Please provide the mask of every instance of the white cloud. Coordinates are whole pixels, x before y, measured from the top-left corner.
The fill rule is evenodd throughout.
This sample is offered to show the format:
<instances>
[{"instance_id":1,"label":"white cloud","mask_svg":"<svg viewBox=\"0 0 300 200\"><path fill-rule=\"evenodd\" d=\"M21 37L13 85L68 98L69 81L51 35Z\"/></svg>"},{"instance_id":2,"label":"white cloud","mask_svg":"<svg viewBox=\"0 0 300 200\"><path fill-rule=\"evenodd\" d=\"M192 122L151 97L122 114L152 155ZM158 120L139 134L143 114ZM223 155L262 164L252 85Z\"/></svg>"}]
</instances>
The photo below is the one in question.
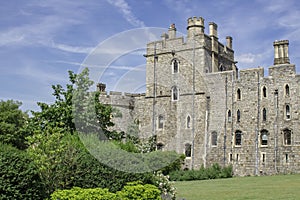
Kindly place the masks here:
<instances>
[{"instance_id":1,"label":"white cloud","mask_svg":"<svg viewBox=\"0 0 300 200\"><path fill-rule=\"evenodd\" d=\"M52 45L50 45L54 48L56 48L63 51L74 53L82 53L87 54L91 52L94 48L95 47L88 47L72 46L63 44L59 44L52 42Z\"/></svg>"},{"instance_id":2,"label":"white cloud","mask_svg":"<svg viewBox=\"0 0 300 200\"><path fill-rule=\"evenodd\" d=\"M118 8L121 12L126 20L127 21L132 25L138 27L145 27L145 26L144 22L138 19L133 13L131 8L128 3L124 0L107 0L110 4Z\"/></svg>"},{"instance_id":3,"label":"white cloud","mask_svg":"<svg viewBox=\"0 0 300 200\"><path fill-rule=\"evenodd\" d=\"M238 55L237 54L236 59L239 63L243 63L248 64L254 63L257 58L257 57L261 57L259 55L255 55L251 53L245 53L247 54Z\"/></svg>"}]
</instances>

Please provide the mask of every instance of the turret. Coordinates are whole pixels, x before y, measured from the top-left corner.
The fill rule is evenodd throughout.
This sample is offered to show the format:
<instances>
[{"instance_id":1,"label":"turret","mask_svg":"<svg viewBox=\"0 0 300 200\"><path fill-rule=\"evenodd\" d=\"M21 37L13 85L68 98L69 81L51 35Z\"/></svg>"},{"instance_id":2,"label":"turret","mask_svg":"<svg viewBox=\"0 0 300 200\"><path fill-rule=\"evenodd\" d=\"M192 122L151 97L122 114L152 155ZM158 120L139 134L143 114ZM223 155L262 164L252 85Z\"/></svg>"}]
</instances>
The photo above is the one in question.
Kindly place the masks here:
<instances>
[{"instance_id":1,"label":"turret","mask_svg":"<svg viewBox=\"0 0 300 200\"><path fill-rule=\"evenodd\" d=\"M288 53L288 49L289 41L287 40L283 40L279 41L275 41L273 44L274 48L274 65L283 64L290 64L289 56Z\"/></svg>"},{"instance_id":2,"label":"turret","mask_svg":"<svg viewBox=\"0 0 300 200\"><path fill-rule=\"evenodd\" d=\"M204 19L202 17L196 18L198 17L192 17L194 18L190 18L186 21L188 21L187 32L187 37L192 37L198 34L204 34Z\"/></svg>"}]
</instances>

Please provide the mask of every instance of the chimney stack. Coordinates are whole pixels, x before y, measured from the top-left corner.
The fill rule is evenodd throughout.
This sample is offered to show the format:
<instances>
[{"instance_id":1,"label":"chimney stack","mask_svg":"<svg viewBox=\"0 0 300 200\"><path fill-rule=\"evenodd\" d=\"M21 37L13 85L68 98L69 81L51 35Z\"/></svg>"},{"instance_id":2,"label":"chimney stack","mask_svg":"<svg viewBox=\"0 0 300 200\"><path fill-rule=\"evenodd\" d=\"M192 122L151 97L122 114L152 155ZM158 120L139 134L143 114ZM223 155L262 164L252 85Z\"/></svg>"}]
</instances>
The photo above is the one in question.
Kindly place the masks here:
<instances>
[{"instance_id":1,"label":"chimney stack","mask_svg":"<svg viewBox=\"0 0 300 200\"><path fill-rule=\"evenodd\" d=\"M168 33L169 39L173 39L176 38L176 28L174 23L172 24L171 24L168 30Z\"/></svg>"},{"instance_id":2,"label":"chimney stack","mask_svg":"<svg viewBox=\"0 0 300 200\"><path fill-rule=\"evenodd\" d=\"M226 47L230 48L231 50L232 48L232 37L231 36L227 36L226 39Z\"/></svg>"},{"instance_id":3,"label":"chimney stack","mask_svg":"<svg viewBox=\"0 0 300 200\"><path fill-rule=\"evenodd\" d=\"M274 49L274 65L283 64L290 64L290 62L288 54L288 49L289 41L287 40L279 40L281 41L276 41L273 43Z\"/></svg>"}]
</instances>

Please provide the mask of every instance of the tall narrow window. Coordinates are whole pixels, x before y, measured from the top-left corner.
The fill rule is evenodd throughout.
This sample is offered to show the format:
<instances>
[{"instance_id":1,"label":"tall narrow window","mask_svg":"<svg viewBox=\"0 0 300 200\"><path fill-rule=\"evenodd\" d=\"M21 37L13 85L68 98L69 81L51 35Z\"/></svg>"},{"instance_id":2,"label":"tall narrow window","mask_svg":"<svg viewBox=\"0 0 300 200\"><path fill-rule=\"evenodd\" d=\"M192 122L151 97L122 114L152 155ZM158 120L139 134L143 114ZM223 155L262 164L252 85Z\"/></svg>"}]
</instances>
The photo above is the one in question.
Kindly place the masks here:
<instances>
[{"instance_id":1,"label":"tall narrow window","mask_svg":"<svg viewBox=\"0 0 300 200\"><path fill-rule=\"evenodd\" d=\"M242 137L242 132L240 131L236 131L235 134L235 145L240 146L241 145Z\"/></svg>"},{"instance_id":2,"label":"tall narrow window","mask_svg":"<svg viewBox=\"0 0 300 200\"><path fill-rule=\"evenodd\" d=\"M291 130L287 129L285 129L283 130L284 138L284 145L291 145L292 141L291 143L291 137L292 139L291 134Z\"/></svg>"},{"instance_id":3,"label":"tall narrow window","mask_svg":"<svg viewBox=\"0 0 300 200\"><path fill-rule=\"evenodd\" d=\"M291 115L290 117L290 106L288 105L286 105L285 109L286 119L290 119Z\"/></svg>"},{"instance_id":4,"label":"tall narrow window","mask_svg":"<svg viewBox=\"0 0 300 200\"><path fill-rule=\"evenodd\" d=\"M268 144L268 131L266 130L262 130L261 133L261 138L260 136L261 141L261 145L263 146L267 146Z\"/></svg>"},{"instance_id":5,"label":"tall narrow window","mask_svg":"<svg viewBox=\"0 0 300 200\"><path fill-rule=\"evenodd\" d=\"M188 116L186 122L187 129L188 128L190 128L191 122L191 118L192 117Z\"/></svg>"},{"instance_id":6,"label":"tall narrow window","mask_svg":"<svg viewBox=\"0 0 300 200\"><path fill-rule=\"evenodd\" d=\"M172 99L173 101L177 101L178 99L178 91L177 87L174 86L172 89Z\"/></svg>"},{"instance_id":7,"label":"tall narrow window","mask_svg":"<svg viewBox=\"0 0 300 200\"><path fill-rule=\"evenodd\" d=\"M237 122L240 122L240 119L241 115L240 110L237 110Z\"/></svg>"},{"instance_id":8,"label":"tall narrow window","mask_svg":"<svg viewBox=\"0 0 300 200\"><path fill-rule=\"evenodd\" d=\"M285 86L285 94L286 96L290 96L290 92L289 85L287 83Z\"/></svg>"},{"instance_id":9,"label":"tall narrow window","mask_svg":"<svg viewBox=\"0 0 300 200\"><path fill-rule=\"evenodd\" d=\"M164 125L164 117L161 115L159 115L158 120L158 127L159 129L163 129Z\"/></svg>"},{"instance_id":10,"label":"tall narrow window","mask_svg":"<svg viewBox=\"0 0 300 200\"><path fill-rule=\"evenodd\" d=\"M265 85L262 90L263 96L263 97L267 97L267 91Z\"/></svg>"},{"instance_id":11,"label":"tall narrow window","mask_svg":"<svg viewBox=\"0 0 300 200\"><path fill-rule=\"evenodd\" d=\"M187 157L191 157L191 144L187 144L189 143L185 144L185 156Z\"/></svg>"},{"instance_id":12,"label":"tall narrow window","mask_svg":"<svg viewBox=\"0 0 300 200\"><path fill-rule=\"evenodd\" d=\"M241 90L239 89L237 89L237 100L241 100Z\"/></svg>"},{"instance_id":13,"label":"tall narrow window","mask_svg":"<svg viewBox=\"0 0 300 200\"><path fill-rule=\"evenodd\" d=\"M267 112L265 108L263 108L263 114L262 119L264 122L267 121Z\"/></svg>"},{"instance_id":14,"label":"tall narrow window","mask_svg":"<svg viewBox=\"0 0 300 200\"><path fill-rule=\"evenodd\" d=\"M213 146L217 146L217 132L213 131L215 132L212 132L211 137L211 145Z\"/></svg>"},{"instance_id":15,"label":"tall narrow window","mask_svg":"<svg viewBox=\"0 0 300 200\"><path fill-rule=\"evenodd\" d=\"M172 62L173 73L178 73L179 68L179 64L177 60L175 58Z\"/></svg>"},{"instance_id":16,"label":"tall narrow window","mask_svg":"<svg viewBox=\"0 0 300 200\"><path fill-rule=\"evenodd\" d=\"M231 110L228 110L228 122L231 122L232 121L232 117Z\"/></svg>"}]
</instances>

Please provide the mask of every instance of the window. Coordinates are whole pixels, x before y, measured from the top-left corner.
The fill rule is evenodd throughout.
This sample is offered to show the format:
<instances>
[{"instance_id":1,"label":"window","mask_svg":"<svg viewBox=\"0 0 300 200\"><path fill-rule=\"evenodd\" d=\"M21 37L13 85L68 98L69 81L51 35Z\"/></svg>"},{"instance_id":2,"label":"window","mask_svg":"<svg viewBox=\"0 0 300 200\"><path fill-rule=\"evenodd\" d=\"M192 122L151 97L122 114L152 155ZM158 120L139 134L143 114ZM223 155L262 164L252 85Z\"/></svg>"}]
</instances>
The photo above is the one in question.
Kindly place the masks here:
<instances>
[{"instance_id":1,"label":"window","mask_svg":"<svg viewBox=\"0 0 300 200\"><path fill-rule=\"evenodd\" d=\"M187 129L188 128L190 128L191 122L191 118L192 117L188 116L186 122Z\"/></svg>"},{"instance_id":2,"label":"window","mask_svg":"<svg viewBox=\"0 0 300 200\"><path fill-rule=\"evenodd\" d=\"M175 58L172 62L172 72L174 73L178 73L179 69L179 63Z\"/></svg>"},{"instance_id":3,"label":"window","mask_svg":"<svg viewBox=\"0 0 300 200\"><path fill-rule=\"evenodd\" d=\"M172 89L172 99L173 101L177 101L178 99L178 90L176 86L175 85Z\"/></svg>"},{"instance_id":4,"label":"window","mask_svg":"<svg viewBox=\"0 0 300 200\"><path fill-rule=\"evenodd\" d=\"M216 133L215 131L211 133L211 145L213 146L217 146L217 131Z\"/></svg>"},{"instance_id":5,"label":"window","mask_svg":"<svg viewBox=\"0 0 300 200\"><path fill-rule=\"evenodd\" d=\"M285 94L286 96L290 96L290 92L289 85L287 83L285 86Z\"/></svg>"},{"instance_id":6,"label":"window","mask_svg":"<svg viewBox=\"0 0 300 200\"><path fill-rule=\"evenodd\" d=\"M290 106L288 105L286 105L285 109L286 119L290 119L291 115L290 117Z\"/></svg>"},{"instance_id":7,"label":"window","mask_svg":"<svg viewBox=\"0 0 300 200\"><path fill-rule=\"evenodd\" d=\"M237 110L237 122L240 122L240 119L241 115L240 110Z\"/></svg>"},{"instance_id":8,"label":"window","mask_svg":"<svg viewBox=\"0 0 300 200\"><path fill-rule=\"evenodd\" d=\"M233 160L233 156L231 152L229 155L229 161L232 162Z\"/></svg>"},{"instance_id":9,"label":"window","mask_svg":"<svg viewBox=\"0 0 300 200\"><path fill-rule=\"evenodd\" d=\"M239 89L237 89L237 100L241 100L241 90Z\"/></svg>"},{"instance_id":10,"label":"window","mask_svg":"<svg viewBox=\"0 0 300 200\"><path fill-rule=\"evenodd\" d=\"M288 158L288 154L286 152L285 157L286 162L287 164L289 159Z\"/></svg>"},{"instance_id":11,"label":"window","mask_svg":"<svg viewBox=\"0 0 300 200\"><path fill-rule=\"evenodd\" d=\"M284 145L291 145L292 141L291 143L291 130L287 129L285 129L283 130L284 138Z\"/></svg>"},{"instance_id":12,"label":"window","mask_svg":"<svg viewBox=\"0 0 300 200\"><path fill-rule=\"evenodd\" d=\"M242 137L242 132L240 131L236 131L235 134L235 145L240 146L241 145Z\"/></svg>"},{"instance_id":13,"label":"window","mask_svg":"<svg viewBox=\"0 0 300 200\"><path fill-rule=\"evenodd\" d=\"M239 154L236 154L236 161L239 161Z\"/></svg>"},{"instance_id":14,"label":"window","mask_svg":"<svg viewBox=\"0 0 300 200\"><path fill-rule=\"evenodd\" d=\"M232 121L232 117L231 110L228 110L228 122L231 122Z\"/></svg>"},{"instance_id":15,"label":"window","mask_svg":"<svg viewBox=\"0 0 300 200\"><path fill-rule=\"evenodd\" d=\"M265 108L263 108L263 114L262 119L264 122L267 121L267 112Z\"/></svg>"},{"instance_id":16,"label":"window","mask_svg":"<svg viewBox=\"0 0 300 200\"><path fill-rule=\"evenodd\" d=\"M261 156L261 160L263 164L266 162L266 153L262 153Z\"/></svg>"},{"instance_id":17,"label":"window","mask_svg":"<svg viewBox=\"0 0 300 200\"><path fill-rule=\"evenodd\" d=\"M164 117L161 115L159 115L158 120L158 127L159 129L163 129L164 125Z\"/></svg>"},{"instance_id":18,"label":"window","mask_svg":"<svg viewBox=\"0 0 300 200\"><path fill-rule=\"evenodd\" d=\"M187 144L189 143L185 144L185 156L187 157L191 157L191 144Z\"/></svg>"},{"instance_id":19,"label":"window","mask_svg":"<svg viewBox=\"0 0 300 200\"><path fill-rule=\"evenodd\" d=\"M269 145L268 144L268 131L266 130L262 130L261 133L261 137L260 138L262 147L263 146Z\"/></svg>"},{"instance_id":20,"label":"window","mask_svg":"<svg viewBox=\"0 0 300 200\"><path fill-rule=\"evenodd\" d=\"M263 97L267 97L267 93L265 85L262 90L263 96Z\"/></svg>"},{"instance_id":21,"label":"window","mask_svg":"<svg viewBox=\"0 0 300 200\"><path fill-rule=\"evenodd\" d=\"M164 145L162 143L158 143L157 146L157 150L163 150Z\"/></svg>"}]
</instances>

